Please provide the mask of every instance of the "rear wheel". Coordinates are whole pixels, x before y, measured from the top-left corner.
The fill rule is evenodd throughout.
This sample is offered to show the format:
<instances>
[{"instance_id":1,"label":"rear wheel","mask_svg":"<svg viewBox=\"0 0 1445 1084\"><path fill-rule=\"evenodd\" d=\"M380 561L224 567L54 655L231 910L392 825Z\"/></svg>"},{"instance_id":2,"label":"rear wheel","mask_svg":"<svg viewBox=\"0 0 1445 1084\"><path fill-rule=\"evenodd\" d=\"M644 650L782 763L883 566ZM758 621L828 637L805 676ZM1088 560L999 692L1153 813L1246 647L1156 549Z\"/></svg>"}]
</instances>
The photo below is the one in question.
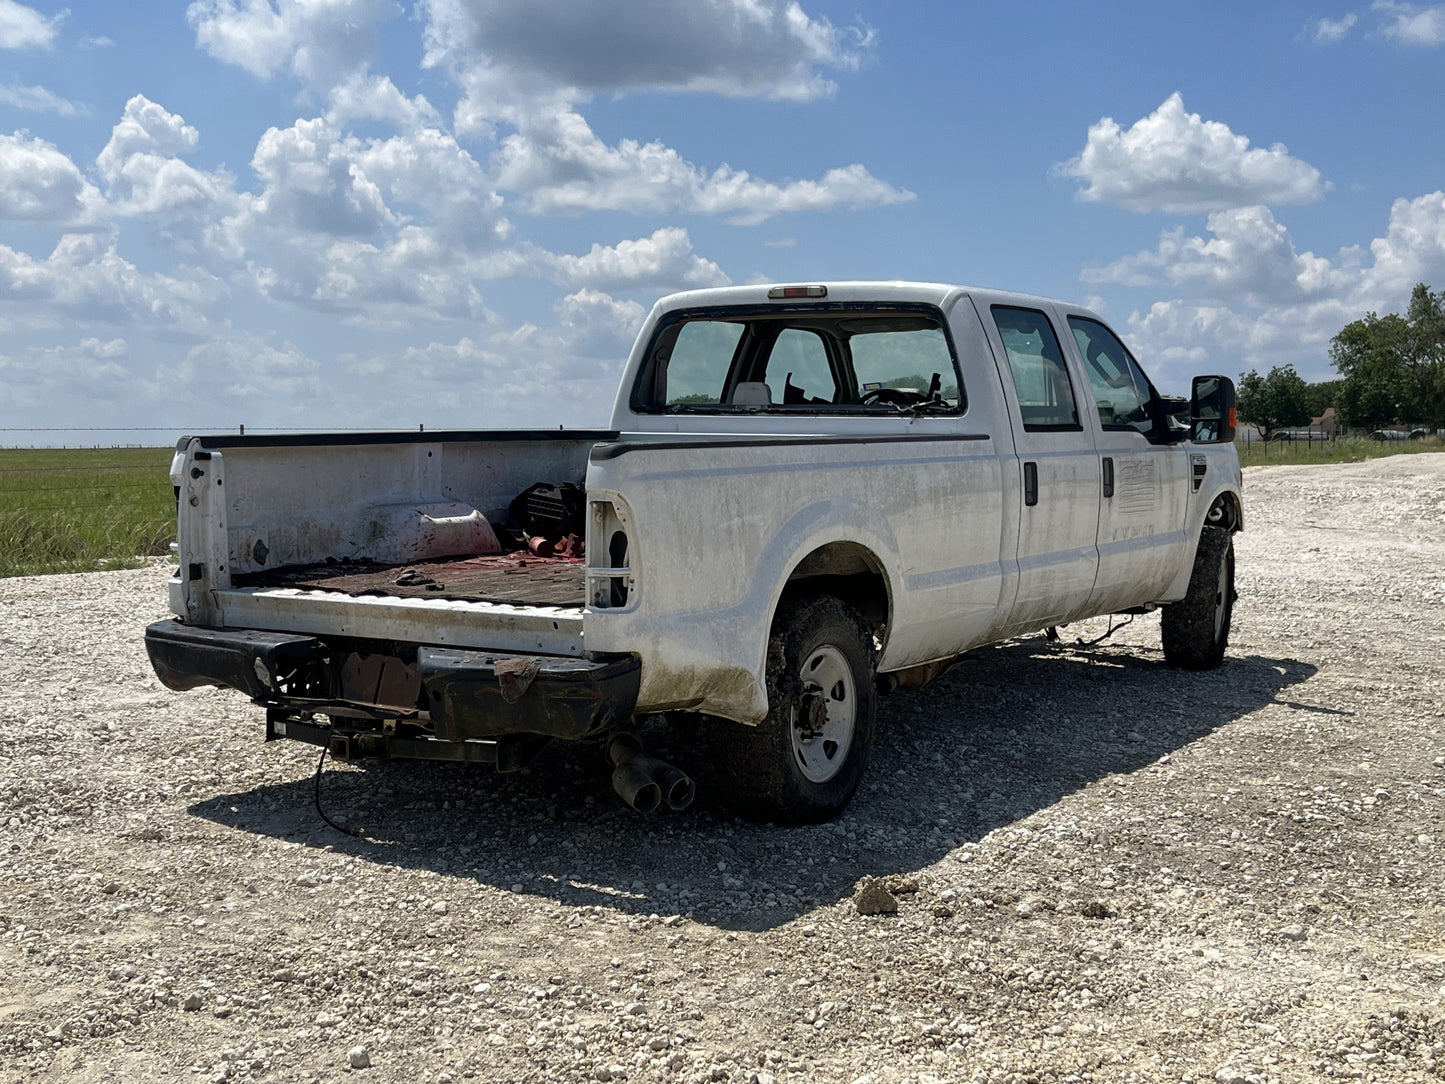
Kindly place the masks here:
<instances>
[{"instance_id":1,"label":"rear wheel","mask_svg":"<svg viewBox=\"0 0 1445 1084\"><path fill-rule=\"evenodd\" d=\"M1183 600L1163 607L1162 640L1166 661L1174 666L1196 670L1214 669L1222 663L1227 645L1236 593L1234 586L1234 556L1231 531L1218 527L1206 527L1202 530L1187 594Z\"/></svg>"},{"instance_id":2,"label":"rear wheel","mask_svg":"<svg viewBox=\"0 0 1445 1084\"><path fill-rule=\"evenodd\" d=\"M723 803L745 817L782 823L814 823L830 819L848 805L866 769L872 742L876 709L875 652L871 633L853 610L830 595L784 600L775 619L767 657L768 716L754 727L718 719L708 720L707 749Z\"/></svg>"}]
</instances>

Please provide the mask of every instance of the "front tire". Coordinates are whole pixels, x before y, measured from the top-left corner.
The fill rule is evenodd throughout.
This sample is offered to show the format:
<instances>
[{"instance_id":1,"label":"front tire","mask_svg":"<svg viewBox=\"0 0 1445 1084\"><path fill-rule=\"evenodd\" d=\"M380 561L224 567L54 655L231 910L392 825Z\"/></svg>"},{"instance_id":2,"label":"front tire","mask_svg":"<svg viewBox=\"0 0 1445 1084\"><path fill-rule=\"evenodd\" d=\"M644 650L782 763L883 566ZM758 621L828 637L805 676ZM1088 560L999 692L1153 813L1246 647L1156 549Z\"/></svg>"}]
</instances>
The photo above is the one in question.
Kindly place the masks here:
<instances>
[{"instance_id":1,"label":"front tire","mask_svg":"<svg viewBox=\"0 0 1445 1084\"><path fill-rule=\"evenodd\" d=\"M794 824L817 823L833 818L849 804L867 766L873 738L877 696L875 686L876 653L871 632L851 608L832 596L784 599L775 618L767 656L768 715L755 727L714 718L707 721L707 749L722 803L748 819Z\"/></svg>"},{"instance_id":2,"label":"front tire","mask_svg":"<svg viewBox=\"0 0 1445 1084\"><path fill-rule=\"evenodd\" d=\"M1187 594L1183 600L1163 607L1162 640L1165 659L1170 665L1191 670L1215 669L1222 663L1227 645L1236 593L1234 584L1235 564L1231 532L1221 527L1206 527L1202 530Z\"/></svg>"}]
</instances>

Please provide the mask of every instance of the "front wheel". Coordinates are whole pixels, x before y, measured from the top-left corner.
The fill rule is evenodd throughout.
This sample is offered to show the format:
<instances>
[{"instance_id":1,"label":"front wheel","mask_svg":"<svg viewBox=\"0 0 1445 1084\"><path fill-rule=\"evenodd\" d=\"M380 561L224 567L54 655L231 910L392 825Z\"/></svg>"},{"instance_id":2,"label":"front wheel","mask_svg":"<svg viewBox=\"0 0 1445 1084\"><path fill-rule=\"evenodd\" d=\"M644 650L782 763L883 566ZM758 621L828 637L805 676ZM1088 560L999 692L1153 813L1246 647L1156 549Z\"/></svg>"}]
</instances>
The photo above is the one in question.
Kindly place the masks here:
<instances>
[{"instance_id":1,"label":"front wheel","mask_svg":"<svg viewBox=\"0 0 1445 1084\"><path fill-rule=\"evenodd\" d=\"M1173 666L1196 670L1214 669L1222 663L1227 645L1236 594L1234 584L1235 565L1231 531L1218 527L1205 527L1202 531L1187 593L1183 600L1163 606L1162 627L1162 643L1166 661Z\"/></svg>"},{"instance_id":2,"label":"front wheel","mask_svg":"<svg viewBox=\"0 0 1445 1084\"><path fill-rule=\"evenodd\" d=\"M785 600L775 618L767 656L768 714L761 724L749 726L715 718L707 722L707 752L716 776L721 802L749 819L798 824L827 821L844 809L858 787L870 756L876 708L875 650L871 633L852 609L831 595Z\"/></svg>"}]
</instances>

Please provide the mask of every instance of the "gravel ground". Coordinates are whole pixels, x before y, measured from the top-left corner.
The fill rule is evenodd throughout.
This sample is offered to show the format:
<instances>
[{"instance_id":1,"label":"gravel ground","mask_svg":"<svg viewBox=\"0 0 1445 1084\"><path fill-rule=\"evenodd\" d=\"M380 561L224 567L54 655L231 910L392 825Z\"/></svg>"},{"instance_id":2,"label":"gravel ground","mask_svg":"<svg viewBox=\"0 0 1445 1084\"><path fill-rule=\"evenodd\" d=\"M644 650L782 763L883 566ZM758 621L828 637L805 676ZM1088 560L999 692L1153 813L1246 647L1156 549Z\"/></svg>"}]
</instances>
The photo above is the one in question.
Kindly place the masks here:
<instances>
[{"instance_id":1,"label":"gravel ground","mask_svg":"<svg viewBox=\"0 0 1445 1084\"><path fill-rule=\"evenodd\" d=\"M321 798L331 816L367 830L366 841L327 828L313 809L314 750L291 742L262 745L260 712L230 692L169 693L151 676L140 639L144 623L165 615L164 569L0 581L0 1081L200 1080L523 1081L1180 1081L1423 1080L1445 1075L1445 917L1440 866L1445 755L1445 454L1341 465L1248 470L1234 641L1223 669L1200 675L1163 667L1156 619L1142 618L1098 647L1076 643L1105 631L1098 621L1064 629L1064 643L1020 639L987 651L927 689L883 699L875 761L852 808L834 825L784 830L735 822L708 805L702 766L700 809L642 818L614 799L599 746L554 748L524 774L406 763L326 769Z\"/></svg>"}]
</instances>

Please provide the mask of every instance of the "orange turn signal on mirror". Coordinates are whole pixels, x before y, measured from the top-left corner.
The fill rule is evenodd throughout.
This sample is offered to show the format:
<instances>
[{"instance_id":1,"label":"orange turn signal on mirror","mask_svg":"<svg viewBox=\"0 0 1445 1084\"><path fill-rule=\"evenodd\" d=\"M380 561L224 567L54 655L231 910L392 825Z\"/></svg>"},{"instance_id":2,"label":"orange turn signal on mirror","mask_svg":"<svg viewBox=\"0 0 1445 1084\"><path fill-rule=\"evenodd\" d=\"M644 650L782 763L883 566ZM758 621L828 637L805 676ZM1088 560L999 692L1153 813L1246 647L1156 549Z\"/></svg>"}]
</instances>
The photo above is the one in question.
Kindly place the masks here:
<instances>
[{"instance_id":1,"label":"orange turn signal on mirror","mask_svg":"<svg viewBox=\"0 0 1445 1084\"><path fill-rule=\"evenodd\" d=\"M811 285L809 286L777 286L770 288L768 295L769 299L821 298L827 296L827 288L822 285Z\"/></svg>"}]
</instances>

